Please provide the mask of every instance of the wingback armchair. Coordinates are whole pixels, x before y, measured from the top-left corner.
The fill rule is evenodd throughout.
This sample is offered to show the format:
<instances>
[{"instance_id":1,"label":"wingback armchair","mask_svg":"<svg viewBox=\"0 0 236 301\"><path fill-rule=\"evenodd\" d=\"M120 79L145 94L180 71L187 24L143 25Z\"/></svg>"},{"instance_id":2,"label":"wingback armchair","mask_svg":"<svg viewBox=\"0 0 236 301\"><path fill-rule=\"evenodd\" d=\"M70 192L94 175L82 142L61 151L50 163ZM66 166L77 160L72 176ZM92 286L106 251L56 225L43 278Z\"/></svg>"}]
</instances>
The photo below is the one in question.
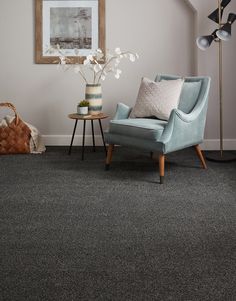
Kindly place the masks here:
<instances>
[{"instance_id":1,"label":"wingback armchair","mask_svg":"<svg viewBox=\"0 0 236 301\"><path fill-rule=\"evenodd\" d=\"M108 170L112 159L114 145L123 145L138 148L149 151L152 153L156 152L159 153L159 163L160 183L163 184L164 178L165 155L172 152L193 146L194 147L204 169L206 169L206 164L199 145L203 142L209 92L210 84L210 77L186 77L181 94L178 109L172 110L169 120L165 121L154 118L129 118L131 108L124 104L119 103L114 118L110 122L109 129L105 134L105 141L109 144L106 162L106 170ZM156 81L167 80L172 80L180 78L179 76L163 75L157 75ZM196 87L198 84L198 90Z\"/></svg>"}]
</instances>

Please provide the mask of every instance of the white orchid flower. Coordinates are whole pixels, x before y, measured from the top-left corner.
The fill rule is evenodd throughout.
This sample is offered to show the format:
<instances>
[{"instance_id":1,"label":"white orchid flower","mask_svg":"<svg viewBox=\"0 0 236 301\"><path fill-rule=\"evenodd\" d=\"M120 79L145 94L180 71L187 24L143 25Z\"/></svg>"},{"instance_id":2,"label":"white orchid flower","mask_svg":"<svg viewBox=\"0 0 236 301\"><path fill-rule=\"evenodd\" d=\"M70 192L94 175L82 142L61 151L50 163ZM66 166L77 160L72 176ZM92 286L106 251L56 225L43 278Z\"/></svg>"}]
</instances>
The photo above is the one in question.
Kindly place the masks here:
<instances>
[{"instance_id":1,"label":"white orchid flower","mask_svg":"<svg viewBox=\"0 0 236 301\"><path fill-rule=\"evenodd\" d=\"M91 54L87 56L87 59L91 61L95 60L94 59L92 54Z\"/></svg>"},{"instance_id":2,"label":"white orchid flower","mask_svg":"<svg viewBox=\"0 0 236 301\"><path fill-rule=\"evenodd\" d=\"M135 62L136 60L136 56L134 54L130 53L129 56L129 58L131 62Z\"/></svg>"},{"instance_id":3,"label":"white orchid flower","mask_svg":"<svg viewBox=\"0 0 236 301\"><path fill-rule=\"evenodd\" d=\"M118 79L119 79L122 72L122 70L118 69L117 69L115 74L115 78Z\"/></svg>"},{"instance_id":4,"label":"white orchid flower","mask_svg":"<svg viewBox=\"0 0 236 301\"><path fill-rule=\"evenodd\" d=\"M102 66L100 64L96 64L93 69L95 69L93 70L97 73L102 70Z\"/></svg>"},{"instance_id":5,"label":"white orchid flower","mask_svg":"<svg viewBox=\"0 0 236 301\"><path fill-rule=\"evenodd\" d=\"M60 61L61 66L62 65L66 65L66 57L65 56L61 56L59 57Z\"/></svg>"},{"instance_id":6,"label":"white orchid flower","mask_svg":"<svg viewBox=\"0 0 236 301\"><path fill-rule=\"evenodd\" d=\"M106 77L103 73L101 76L101 80L103 81L107 78Z\"/></svg>"},{"instance_id":7,"label":"white orchid flower","mask_svg":"<svg viewBox=\"0 0 236 301\"><path fill-rule=\"evenodd\" d=\"M85 66L88 65L90 65L92 61L93 63L94 59L92 54L91 54L87 56L83 63Z\"/></svg>"},{"instance_id":8,"label":"white orchid flower","mask_svg":"<svg viewBox=\"0 0 236 301\"><path fill-rule=\"evenodd\" d=\"M117 79L121 78L120 77L120 76L117 72L115 75L116 80Z\"/></svg>"},{"instance_id":9,"label":"white orchid flower","mask_svg":"<svg viewBox=\"0 0 236 301\"><path fill-rule=\"evenodd\" d=\"M115 48L115 51L111 53L107 50L105 55L102 50L103 49L98 48L85 57L82 66L78 63L76 63L70 59L70 54L67 50L60 49L60 45L57 45L53 47L48 47L47 52L51 52L56 53L60 60L59 61L58 68L60 65L62 69L67 70L72 66L76 74L80 74L83 79L86 83L91 82L87 78L87 73L84 72L86 67L87 70L93 72L93 83L100 83L100 81L104 81L109 73L113 73L116 79L120 78L122 71L117 68L123 58L128 58L130 61L135 62L135 60L139 58L139 55L136 53L132 53L129 51L122 52L119 47ZM80 53L79 49L75 48L74 51L75 56L79 59ZM66 65L68 64L73 64L67 67Z\"/></svg>"},{"instance_id":10,"label":"white orchid flower","mask_svg":"<svg viewBox=\"0 0 236 301\"><path fill-rule=\"evenodd\" d=\"M85 59L83 63L84 67L85 66L90 64L90 60L86 59Z\"/></svg>"},{"instance_id":11,"label":"white orchid flower","mask_svg":"<svg viewBox=\"0 0 236 301\"><path fill-rule=\"evenodd\" d=\"M97 60L101 60L104 56L103 52L99 47L96 51L97 56L96 54L96 56Z\"/></svg>"},{"instance_id":12,"label":"white orchid flower","mask_svg":"<svg viewBox=\"0 0 236 301\"><path fill-rule=\"evenodd\" d=\"M121 49L117 47L115 50L115 52L118 56L119 55L121 54Z\"/></svg>"}]
</instances>

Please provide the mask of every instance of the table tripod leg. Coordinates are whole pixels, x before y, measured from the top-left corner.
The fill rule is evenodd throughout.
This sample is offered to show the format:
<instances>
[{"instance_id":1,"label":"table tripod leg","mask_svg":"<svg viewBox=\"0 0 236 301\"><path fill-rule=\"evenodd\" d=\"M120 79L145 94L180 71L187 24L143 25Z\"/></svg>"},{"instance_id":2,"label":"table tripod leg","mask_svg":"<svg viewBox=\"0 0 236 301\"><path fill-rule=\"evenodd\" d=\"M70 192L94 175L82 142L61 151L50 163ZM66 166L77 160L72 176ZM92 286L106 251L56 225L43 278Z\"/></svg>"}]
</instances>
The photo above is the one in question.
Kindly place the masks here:
<instances>
[{"instance_id":1,"label":"table tripod leg","mask_svg":"<svg viewBox=\"0 0 236 301\"><path fill-rule=\"evenodd\" d=\"M82 160L84 160L84 152L85 138L86 123L86 120L84 120L83 131L83 137L82 152Z\"/></svg>"},{"instance_id":2,"label":"table tripod leg","mask_svg":"<svg viewBox=\"0 0 236 301\"><path fill-rule=\"evenodd\" d=\"M73 143L76 130L77 126L78 120L76 119L73 132L70 146L68 154L71 155L71 152Z\"/></svg>"},{"instance_id":3,"label":"table tripod leg","mask_svg":"<svg viewBox=\"0 0 236 301\"><path fill-rule=\"evenodd\" d=\"M106 154L107 156L107 151L105 142L104 137L104 135L102 127L101 119L99 119L99 123L102 137L104 148Z\"/></svg>"},{"instance_id":4,"label":"table tripod leg","mask_svg":"<svg viewBox=\"0 0 236 301\"><path fill-rule=\"evenodd\" d=\"M93 142L93 151L95 152L96 151L95 146L95 142L94 131L94 127L93 120L91 120L92 136Z\"/></svg>"}]
</instances>

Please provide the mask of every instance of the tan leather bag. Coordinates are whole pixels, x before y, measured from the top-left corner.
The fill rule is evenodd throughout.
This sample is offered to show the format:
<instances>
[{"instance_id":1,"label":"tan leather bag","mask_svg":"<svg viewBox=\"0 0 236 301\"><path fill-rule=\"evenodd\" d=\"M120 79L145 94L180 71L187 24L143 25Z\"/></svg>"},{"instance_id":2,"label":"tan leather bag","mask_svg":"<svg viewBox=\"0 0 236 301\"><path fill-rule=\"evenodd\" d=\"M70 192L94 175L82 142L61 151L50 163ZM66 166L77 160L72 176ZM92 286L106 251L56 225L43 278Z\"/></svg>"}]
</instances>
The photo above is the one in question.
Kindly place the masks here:
<instances>
[{"instance_id":1,"label":"tan leather bag","mask_svg":"<svg viewBox=\"0 0 236 301\"><path fill-rule=\"evenodd\" d=\"M2 107L6 107L12 110L15 114L15 118L9 123L5 126L0 127L0 155L13 154L18 154L29 153L30 151L30 143L31 131L27 125L22 121L16 111L16 109L13 104L9 103L10 102L6 102L4 103L0 103L0 108Z\"/></svg>"}]
</instances>

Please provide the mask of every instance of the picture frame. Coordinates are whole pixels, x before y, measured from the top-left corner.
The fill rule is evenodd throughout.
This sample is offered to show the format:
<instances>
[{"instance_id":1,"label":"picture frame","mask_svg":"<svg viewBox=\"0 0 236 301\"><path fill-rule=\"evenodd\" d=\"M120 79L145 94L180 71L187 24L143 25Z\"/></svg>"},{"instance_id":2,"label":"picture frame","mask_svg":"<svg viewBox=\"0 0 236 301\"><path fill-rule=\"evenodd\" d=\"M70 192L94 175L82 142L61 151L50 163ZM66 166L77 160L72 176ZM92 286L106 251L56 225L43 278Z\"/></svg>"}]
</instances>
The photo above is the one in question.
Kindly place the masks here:
<instances>
[{"instance_id":1,"label":"picture frame","mask_svg":"<svg viewBox=\"0 0 236 301\"><path fill-rule=\"evenodd\" d=\"M105 0L35 0L35 64L55 64L59 63L59 53L49 50L55 49L59 46L64 55L70 58L70 63L77 63L82 64L87 55L94 53L96 49L100 48L105 54ZM75 49L79 51L79 54L76 53Z\"/></svg>"}]
</instances>

